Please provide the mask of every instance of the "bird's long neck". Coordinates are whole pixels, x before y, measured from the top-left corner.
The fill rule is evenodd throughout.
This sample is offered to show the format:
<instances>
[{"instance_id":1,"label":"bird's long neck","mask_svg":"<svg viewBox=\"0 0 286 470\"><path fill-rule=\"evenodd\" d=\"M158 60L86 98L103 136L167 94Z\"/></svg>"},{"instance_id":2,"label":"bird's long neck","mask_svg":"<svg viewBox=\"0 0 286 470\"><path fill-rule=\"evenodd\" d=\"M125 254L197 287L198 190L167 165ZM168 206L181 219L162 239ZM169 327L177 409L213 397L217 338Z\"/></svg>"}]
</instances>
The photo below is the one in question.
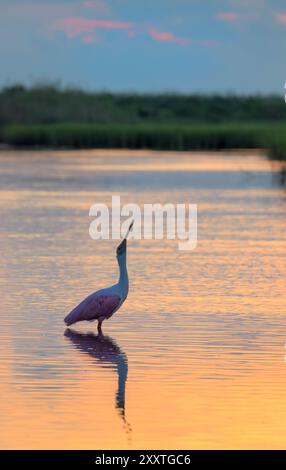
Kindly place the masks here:
<instances>
[{"instance_id":1,"label":"bird's long neck","mask_svg":"<svg viewBox=\"0 0 286 470\"><path fill-rule=\"evenodd\" d=\"M126 254L118 258L119 270L119 284L120 288L124 291L122 292L127 295L128 291L129 284L126 259Z\"/></svg>"}]
</instances>

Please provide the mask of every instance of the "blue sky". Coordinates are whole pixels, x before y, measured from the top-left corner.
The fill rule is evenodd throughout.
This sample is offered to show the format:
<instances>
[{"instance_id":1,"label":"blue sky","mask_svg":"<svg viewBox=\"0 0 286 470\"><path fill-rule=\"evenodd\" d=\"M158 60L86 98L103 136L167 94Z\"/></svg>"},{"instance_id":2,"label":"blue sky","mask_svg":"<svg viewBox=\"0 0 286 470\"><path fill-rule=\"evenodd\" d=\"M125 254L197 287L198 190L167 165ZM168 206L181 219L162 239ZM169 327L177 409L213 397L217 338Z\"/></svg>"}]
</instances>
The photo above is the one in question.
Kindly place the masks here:
<instances>
[{"instance_id":1,"label":"blue sky","mask_svg":"<svg viewBox=\"0 0 286 470\"><path fill-rule=\"evenodd\" d=\"M40 81L59 81L65 85L74 85L90 89L151 91L204 92L268 93L273 92L283 95L286 76L286 0L276 0L59 0L0 0L0 61L1 65L0 86L22 81L28 84Z\"/></svg>"}]
</instances>

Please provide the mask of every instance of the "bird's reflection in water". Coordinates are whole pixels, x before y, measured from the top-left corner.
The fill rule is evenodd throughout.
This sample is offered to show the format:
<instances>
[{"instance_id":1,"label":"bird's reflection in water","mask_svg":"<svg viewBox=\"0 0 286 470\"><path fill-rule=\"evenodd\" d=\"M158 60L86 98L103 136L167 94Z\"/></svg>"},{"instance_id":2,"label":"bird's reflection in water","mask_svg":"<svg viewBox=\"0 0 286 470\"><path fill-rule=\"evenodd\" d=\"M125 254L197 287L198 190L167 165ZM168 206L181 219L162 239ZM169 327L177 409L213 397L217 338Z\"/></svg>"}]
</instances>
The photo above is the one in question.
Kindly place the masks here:
<instances>
[{"instance_id":1,"label":"bird's reflection in water","mask_svg":"<svg viewBox=\"0 0 286 470\"><path fill-rule=\"evenodd\" d=\"M65 332L65 336L70 339L73 344L78 350L87 354L96 360L101 365L104 367L109 367L117 371L118 377L118 386L116 394L116 407L123 421L129 440L131 436L132 429L125 416L125 390L128 371L128 362L126 354L120 349L115 340L101 333L97 335L91 333L85 334L77 332L71 329L67 329Z\"/></svg>"}]
</instances>

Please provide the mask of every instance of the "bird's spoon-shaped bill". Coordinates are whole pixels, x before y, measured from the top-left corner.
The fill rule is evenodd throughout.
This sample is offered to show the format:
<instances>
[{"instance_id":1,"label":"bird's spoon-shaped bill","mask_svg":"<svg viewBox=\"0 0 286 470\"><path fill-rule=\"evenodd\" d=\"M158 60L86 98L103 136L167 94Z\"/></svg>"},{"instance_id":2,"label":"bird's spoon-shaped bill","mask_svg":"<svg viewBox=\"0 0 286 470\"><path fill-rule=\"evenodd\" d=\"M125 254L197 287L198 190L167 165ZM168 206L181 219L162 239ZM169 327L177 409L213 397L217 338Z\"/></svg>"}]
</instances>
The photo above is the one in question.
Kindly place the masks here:
<instances>
[{"instance_id":1,"label":"bird's spoon-shaped bill","mask_svg":"<svg viewBox=\"0 0 286 470\"><path fill-rule=\"evenodd\" d=\"M134 223L134 220L133 220L130 225L124 238L127 239L128 236L130 232L133 227Z\"/></svg>"}]
</instances>

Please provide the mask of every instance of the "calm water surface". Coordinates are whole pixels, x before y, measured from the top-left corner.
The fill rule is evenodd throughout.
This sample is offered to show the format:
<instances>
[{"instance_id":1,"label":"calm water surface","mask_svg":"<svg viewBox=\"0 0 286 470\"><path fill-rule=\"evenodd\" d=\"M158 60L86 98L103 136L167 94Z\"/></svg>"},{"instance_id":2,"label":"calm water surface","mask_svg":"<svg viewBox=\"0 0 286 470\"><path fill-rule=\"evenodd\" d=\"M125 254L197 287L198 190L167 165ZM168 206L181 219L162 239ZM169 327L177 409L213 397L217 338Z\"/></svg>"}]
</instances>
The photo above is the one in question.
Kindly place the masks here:
<instances>
[{"instance_id":1,"label":"calm water surface","mask_svg":"<svg viewBox=\"0 0 286 470\"><path fill-rule=\"evenodd\" d=\"M195 154L111 152L2 152L0 156L0 177L1 253L0 286L1 303L0 380L1 448L95 449L110 448L286 448L286 298L285 285L286 263L286 192L277 182L277 167L258 154ZM96 202L111 203L111 194L121 194L122 203L198 203L198 246L194 252L179 252L175 241L133 241L129 243L130 294L124 306L104 327L105 338L97 338L95 323L83 324L67 331L62 320L65 314L87 294L116 280L117 270L113 241L94 241L89 238L89 207Z\"/></svg>"}]
</instances>

